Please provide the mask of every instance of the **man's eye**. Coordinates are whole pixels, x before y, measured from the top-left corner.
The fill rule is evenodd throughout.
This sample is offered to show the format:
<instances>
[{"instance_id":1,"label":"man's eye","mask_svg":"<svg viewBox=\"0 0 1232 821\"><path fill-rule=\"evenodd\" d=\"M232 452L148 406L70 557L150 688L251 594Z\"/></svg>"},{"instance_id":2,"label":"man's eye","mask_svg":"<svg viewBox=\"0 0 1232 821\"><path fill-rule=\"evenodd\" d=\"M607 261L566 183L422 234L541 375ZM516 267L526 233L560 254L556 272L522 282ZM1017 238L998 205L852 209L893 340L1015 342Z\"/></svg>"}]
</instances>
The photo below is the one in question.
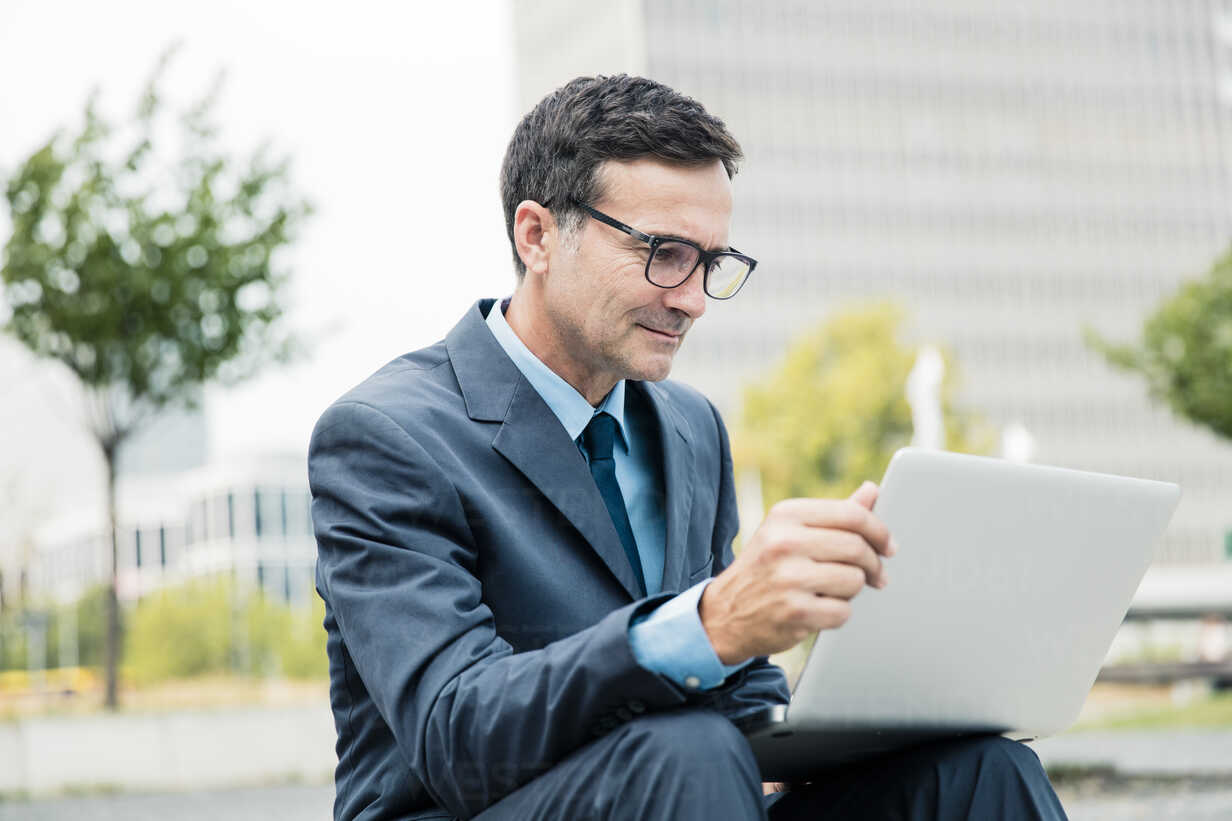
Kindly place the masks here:
<instances>
[{"instance_id":1,"label":"man's eye","mask_svg":"<svg viewBox=\"0 0 1232 821\"><path fill-rule=\"evenodd\" d=\"M656 262L667 263L674 263L679 261L683 256L681 247L675 245L659 246L654 253L654 258Z\"/></svg>"}]
</instances>

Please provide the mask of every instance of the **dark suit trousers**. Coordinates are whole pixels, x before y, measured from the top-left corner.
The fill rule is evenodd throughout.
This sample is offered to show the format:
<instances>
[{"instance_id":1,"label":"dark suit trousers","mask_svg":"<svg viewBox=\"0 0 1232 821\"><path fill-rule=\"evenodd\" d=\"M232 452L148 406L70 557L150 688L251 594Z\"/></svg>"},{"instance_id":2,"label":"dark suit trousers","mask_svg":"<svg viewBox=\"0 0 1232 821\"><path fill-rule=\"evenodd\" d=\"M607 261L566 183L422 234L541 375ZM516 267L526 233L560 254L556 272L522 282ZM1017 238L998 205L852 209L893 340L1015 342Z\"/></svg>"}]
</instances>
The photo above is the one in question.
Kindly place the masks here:
<instances>
[{"instance_id":1,"label":"dark suit trousers","mask_svg":"<svg viewBox=\"0 0 1232 821\"><path fill-rule=\"evenodd\" d=\"M719 821L725 819L785 821L831 819L997 819L1064 819L1066 815L1032 749L998 736L949 741L818 773L810 785L763 798L758 768L746 741L728 720L715 712L693 709L639 717L586 746L477 816L480 821L515 819L628 819L632 821Z\"/></svg>"}]
</instances>

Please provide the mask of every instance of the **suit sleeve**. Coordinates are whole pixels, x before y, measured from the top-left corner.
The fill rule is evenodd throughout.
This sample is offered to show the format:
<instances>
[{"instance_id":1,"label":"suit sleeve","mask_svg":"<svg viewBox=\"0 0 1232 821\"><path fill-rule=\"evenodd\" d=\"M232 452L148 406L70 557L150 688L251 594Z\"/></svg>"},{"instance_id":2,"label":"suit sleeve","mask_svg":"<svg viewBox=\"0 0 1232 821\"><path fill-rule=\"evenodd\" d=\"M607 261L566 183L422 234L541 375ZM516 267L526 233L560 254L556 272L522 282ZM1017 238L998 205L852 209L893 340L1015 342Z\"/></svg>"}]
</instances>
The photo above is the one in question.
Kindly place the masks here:
<instances>
[{"instance_id":1,"label":"suit sleeve","mask_svg":"<svg viewBox=\"0 0 1232 821\"><path fill-rule=\"evenodd\" d=\"M728 678L723 685L707 693L709 707L722 713L735 723L767 707L788 702L790 693L783 670L769 661L767 657L761 656ZM731 544L739 529L739 521L729 438L724 424L716 408L710 406L718 432L720 447L720 469L718 503L712 543L715 558L712 575L718 575L735 559Z\"/></svg>"},{"instance_id":2,"label":"suit sleeve","mask_svg":"<svg viewBox=\"0 0 1232 821\"><path fill-rule=\"evenodd\" d=\"M317 424L308 453L313 517L318 546L318 580L354 666L411 769L439 805L459 817L470 817L547 769L598 734L617 725L610 715L621 706L636 712L679 706L686 698L672 683L638 665L631 653L627 636L631 618L671 597L659 596L618 609L590 628L536 650L516 654L497 634L476 573L480 553L470 531L463 503L448 474L410 434L378 409L354 401L332 405Z\"/></svg>"}]
</instances>

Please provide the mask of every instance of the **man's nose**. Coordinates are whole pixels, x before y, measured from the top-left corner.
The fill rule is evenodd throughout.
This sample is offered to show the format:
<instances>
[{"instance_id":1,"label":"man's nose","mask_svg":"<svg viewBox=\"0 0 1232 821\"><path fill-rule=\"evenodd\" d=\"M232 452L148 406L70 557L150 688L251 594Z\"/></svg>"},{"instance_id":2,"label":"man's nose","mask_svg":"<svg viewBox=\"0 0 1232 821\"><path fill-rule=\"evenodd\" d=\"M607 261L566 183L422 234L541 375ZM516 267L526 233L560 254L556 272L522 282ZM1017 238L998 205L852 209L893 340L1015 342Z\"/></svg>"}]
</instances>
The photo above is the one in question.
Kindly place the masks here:
<instances>
[{"instance_id":1,"label":"man's nose","mask_svg":"<svg viewBox=\"0 0 1232 821\"><path fill-rule=\"evenodd\" d=\"M699 264L685 281L679 285L665 292L665 304L669 307L681 311L694 320L702 316L706 309L706 296L704 290L704 273L703 266Z\"/></svg>"}]
</instances>

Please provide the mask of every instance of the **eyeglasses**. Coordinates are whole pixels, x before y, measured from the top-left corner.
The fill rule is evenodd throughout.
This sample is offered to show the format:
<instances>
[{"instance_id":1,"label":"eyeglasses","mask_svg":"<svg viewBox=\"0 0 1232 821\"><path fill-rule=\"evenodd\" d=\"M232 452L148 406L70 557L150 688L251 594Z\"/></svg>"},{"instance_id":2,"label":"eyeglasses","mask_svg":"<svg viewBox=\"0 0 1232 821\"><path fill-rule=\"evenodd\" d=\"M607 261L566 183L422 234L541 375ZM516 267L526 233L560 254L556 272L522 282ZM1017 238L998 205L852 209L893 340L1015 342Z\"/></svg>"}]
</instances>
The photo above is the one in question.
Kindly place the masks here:
<instances>
[{"instance_id":1,"label":"eyeglasses","mask_svg":"<svg viewBox=\"0 0 1232 821\"><path fill-rule=\"evenodd\" d=\"M739 291L757 264L756 260L732 249L728 251L709 252L690 240L649 235L617 220L587 205L577 203L589 216L650 246L644 275L651 284L667 289L678 287L690 277L700 263L703 267L703 288L705 293L715 299L729 299Z\"/></svg>"}]
</instances>

